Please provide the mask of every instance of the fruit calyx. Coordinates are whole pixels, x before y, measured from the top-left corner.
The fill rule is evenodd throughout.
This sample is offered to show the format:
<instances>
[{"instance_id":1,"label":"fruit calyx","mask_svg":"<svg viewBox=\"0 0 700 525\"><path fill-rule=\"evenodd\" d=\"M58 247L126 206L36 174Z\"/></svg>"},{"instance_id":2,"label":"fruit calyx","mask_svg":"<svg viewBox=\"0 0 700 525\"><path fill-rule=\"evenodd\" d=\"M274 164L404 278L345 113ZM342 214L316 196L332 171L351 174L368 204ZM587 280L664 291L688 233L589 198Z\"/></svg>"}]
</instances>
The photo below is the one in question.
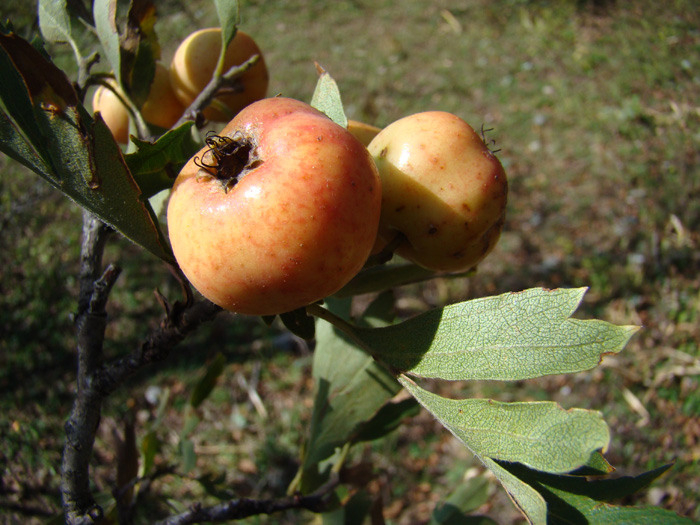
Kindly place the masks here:
<instances>
[{"instance_id":1,"label":"fruit calyx","mask_svg":"<svg viewBox=\"0 0 700 525\"><path fill-rule=\"evenodd\" d=\"M211 132L206 136L205 143L209 148L201 157L195 156L194 163L201 169L197 177L213 177L220 181L224 190L227 191L234 186L248 173L261 165L262 161L257 154L257 149L255 141L239 132L234 133L233 137L217 135Z\"/></svg>"}]
</instances>

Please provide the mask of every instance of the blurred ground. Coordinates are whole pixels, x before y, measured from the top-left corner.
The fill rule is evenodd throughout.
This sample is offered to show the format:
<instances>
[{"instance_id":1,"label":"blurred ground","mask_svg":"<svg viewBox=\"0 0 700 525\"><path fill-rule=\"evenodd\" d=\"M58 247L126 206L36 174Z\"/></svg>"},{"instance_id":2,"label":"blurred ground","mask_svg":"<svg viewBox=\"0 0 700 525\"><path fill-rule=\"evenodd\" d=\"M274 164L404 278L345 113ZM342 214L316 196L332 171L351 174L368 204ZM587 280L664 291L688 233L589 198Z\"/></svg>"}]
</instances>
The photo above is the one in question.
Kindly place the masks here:
<instances>
[{"instance_id":1,"label":"blurred ground","mask_svg":"<svg viewBox=\"0 0 700 525\"><path fill-rule=\"evenodd\" d=\"M309 101L316 81L315 60L337 79L349 117L383 126L407 114L436 108L457 113L477 128L484 124L496 142L510 179L509 218L500 245L471 280L440 280L399 290L401 316L444 303L532 287L591 287L577 316L645 326L624 351L590 373L508 384L453 384L443 393L511 399L553 399L564 405L601 409L614 434L608 457L621 473L634 474L675 460L673 469L635 502L657 504L698 520L700 437L699 343L700 281L700 13L694 0L664 2L562 1L533 0L405 2L355 0L333 2L242 2L242 28L259 40L273 77L270 91ZM58 483L63 423L71 404L74 370L70 313L75 307L80 211L37 178L0 157L0 461L0 522L40 522L59 509ZM251 318L237 322L223 316L192 339L155 376L143 374L107 406L95 457L96 489L109 492L114 474L114 434L126 414L136 414L136 434L143 437L156 411L144 395L170 390L164 418L165 452L174 452L189 393L206 360L221 350L227 358L226 374L198 414L196 469L188 476L164 476L154 487L174 502L206 497L193 475L224 475L235 495L280 495L289 481L311 411L310 351ZM356 460L371 463L391 523L419 523L473 464L469 454L423 412L386 440L358 451ZM127 242L114 238L105 257L125 267L113 296L107 355L118 355L133 348L160 316L152 291L156 287L173 298L178 292L166 269ZM157 4L162 17L157 27L167 60L180 40L194 29L217 24L213 4L171 0ZM519 522L518 514L499 488L483 511L504 523ZM33 8L11 1L0 8L21 29L31 22ZM249 523L299 523L298 513Z\"/></svg>"}]
</instances>

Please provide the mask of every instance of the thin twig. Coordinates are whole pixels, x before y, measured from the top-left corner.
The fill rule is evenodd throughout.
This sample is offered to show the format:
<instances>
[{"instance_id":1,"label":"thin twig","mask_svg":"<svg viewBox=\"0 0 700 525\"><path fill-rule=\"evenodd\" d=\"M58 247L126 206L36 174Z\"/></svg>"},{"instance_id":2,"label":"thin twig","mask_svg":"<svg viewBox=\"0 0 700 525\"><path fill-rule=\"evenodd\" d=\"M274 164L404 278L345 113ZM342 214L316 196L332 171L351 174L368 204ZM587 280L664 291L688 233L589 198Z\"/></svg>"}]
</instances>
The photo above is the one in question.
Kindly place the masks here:
<instances>
[{"instance_id":1,"label":"thin twig","mask_svg":"<svg viewBox=\"0 0 700 525\"><path fill-rule=\"evenodd\" d=\"M330 481L311 494L305 496L297 495L275 499L269 499L259 500L244 498L233 500L209 507L203 507L199 504L194 505L187 511L159 522L155 525L188 525L207 522L219 522L244 519L251 516L263 514L271 514L282 511L296 509L305 509L317 513L322 512L327 509L334 490L338 485L338 476L333 476Z\"/></svg>"},{"instance_id":2,"label":"thin twig","mask_svg":"<svg viewBox=\"0 0 700 525\"><path fill-rule=\"evenodd\" d=\"M205 322L212 320L222 309L209 301L204 300L194 303L181 314L178 318L166 317L159 328L153 331L142 345L128 356L107 364L95 371L91 378L91 386L103 396L109 395L129 377L146 366L160 361L166 358L173 347L179 343L191 332Z\"/></svg>"},{"instance_id":3,"label":"thin twig","mask_svg":"<svg viewBox=\"0 0 700 525\"><path fill-rule=\"evenodd\" d=\"M214 76L208 84L185 111L181 117L172 128L175 128L188 121L192 120L197 121L197 115L201 113L212 101L224 86L235 87L237 79L244 73L256 64L260 60L260 55L254 55L245 62L237 66L233 66L223 75L218 77Z\"/></svg>"}]
</instances>

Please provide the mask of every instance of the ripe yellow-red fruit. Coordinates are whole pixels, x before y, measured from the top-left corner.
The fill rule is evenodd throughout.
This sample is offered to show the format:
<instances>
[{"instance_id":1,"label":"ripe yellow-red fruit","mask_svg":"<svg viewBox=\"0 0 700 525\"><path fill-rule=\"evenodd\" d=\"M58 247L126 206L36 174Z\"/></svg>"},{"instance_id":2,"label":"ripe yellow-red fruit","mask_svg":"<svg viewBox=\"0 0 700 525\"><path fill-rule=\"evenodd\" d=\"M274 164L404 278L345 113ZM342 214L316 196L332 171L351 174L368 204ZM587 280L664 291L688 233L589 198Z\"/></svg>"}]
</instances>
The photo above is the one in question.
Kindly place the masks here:
<instances>
[{"instance_id":1,"label":"ripe yellow-red fruit","mask_svg":"<svg viewBox=\"0 0 700 525\"><path fill-rule=\"evenodd\" d=\"M162 64L157 62L155 71L149 94L141 109L142 116L149 123L167 129L171 128L179 119L182 115L185 108L176 96L172 87L168 69Z\"/></svg>"},{"instance_id":2,"label":"ripe yellow-red fruit","mask_svg":"<svg viewBox=\"0 0 700 525\"><path fill-rule=\"evenodd\" d=\"M154 77L150 87L148 96L141 109L141 113L146 122L167 129L171 128L183 114L184 108L176 97L171 87L169 74L166 67L157 61L155 65ZM95 112L99 111L114 136L116 141L123 144L128 142L129 130L129 111L113 91L103 86L99 86L93 95L92 106Z\"/></svg>"},{"instance_id":3,"label":"ripe yellow-red fruit","mask_svg":"<svg viewBox=\"0 0 700 525\"><path fill-rule=\"evenodd\" d=\"M269 80L269 74L261 50L250 36L239 30L227 48L224 63L224 72L234 66L242 64L254 55L259 55L259 61L237 79L239 89L227 88L220 93L209 107L204 110L204 114L207 119L215 121L227 121L246 106L266 96ZM208 28L193 32L178 47L172 61L170 69L171 81L176 95L184 106L188 107L209 83L215 71L221 48L221 28Z\"/></svg>"},{"instance_id":4,"label":"ripe yellow-red fruit","mask_svg":"<svg viewBox=\"0 0 700 525\"><path fill-rule=\"evenodd\" d=\"M354 120L348 120L348 124L347 128L366 148L374 138L381 130L380 128L369 124Z\"/></svg>"},{"instance_id":5,"label":"ripe yellow-red fruit","mask_svg":"<svg viewBox=\"0 0 700 525\"><path fill-rule=\"evenodd\" d=\"M368 148L377 165L382 183L382 213L380 221L379 240L385 244L400 234L405 238L396 250L398 254L426 268L438 271L461 271L470 269L482 260L494 247L499 237L505 218L508 185L503 167L478 134L463 120L450 113L434 111L408 116L389 125L374 138Z\"/></svg>"},{"instance_id":6,"label":"ripe yellow-red fruit","mask_svg":"<svg viewBox=\"0 0 700 525\"><path fill-rule=\"evenodd\" d=\"M245 108L216 136L209 136L210 143L185 165L174 184L167 212L168 229L173 251L182 271L202 295L226 309L244 314L269 315L287 312L310 304L336 292L358 273L367 259L376 237L381 205L381 188L376 168L366 148L346 130L306 103L279 97L261 100Z\"/></svg>"},{"instance_id":7,"label":"ripe yellow-red fruit","mask_svg":"<svg viewBox=\"0 0 700 525\"><path fill-rule=\"evenodd\" d=\"M103 86L99 86L96 90L93 96L92 103L93 111L99 112L117 142L124 144L128 141L129 133L129 114L127 108L122 103L113 91Z\"/></svg>"}]
</instances>

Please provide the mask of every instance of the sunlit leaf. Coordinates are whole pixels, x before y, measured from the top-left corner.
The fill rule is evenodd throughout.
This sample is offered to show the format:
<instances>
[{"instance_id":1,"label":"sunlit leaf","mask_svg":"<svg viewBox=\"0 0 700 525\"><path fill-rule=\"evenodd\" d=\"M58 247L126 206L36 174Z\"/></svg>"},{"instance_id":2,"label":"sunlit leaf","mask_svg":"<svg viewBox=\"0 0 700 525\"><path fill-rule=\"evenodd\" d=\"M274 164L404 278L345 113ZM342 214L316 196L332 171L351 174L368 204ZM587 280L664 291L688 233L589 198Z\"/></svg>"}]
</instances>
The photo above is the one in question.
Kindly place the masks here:
<instances>
[{"instance_id":1,"label":"sunlit leaf","mask_svg":"<svg viewBox=\"0 0 700 525\"><path fill-rule=\"evenodd\" d=\"M122 85L121 72L120 36L118 32L116 22L117 0L94 0L93 5L93 12L95 27L106 58L114 72L118 84Z\"/></svg>"},{"instance_id":2,"label":"sunlit leaf","mask_svg":"<svg viewBox=\"0 0 700 525\"><path fill-rule=\"evenodd\" d=\"M485 399L474 399L456 400L444 398L421 388L409 379L402 376L398 379L406 389L453 434L478 456L513 462L518 462L541 471L557 473L569 472L587 463L594 452L607 447L610 438L609 430L600 413L581 409L565 410L554 402L526 402L506 403Z\"/></svg>"},{"instance_id":3,"label":"sunlit leaf","mask_svg":"<svg viewBox=\"0 0 700 525\"><path fill-rule=\"evenodd\" d=\"M604 354L620 352L638 328L633 326L617 326L598 320L578 320L570 317L578 306L585 292L585 288L551 290L535 289L469 301L429 311L399 324L376 330L358 330L356 334L374 355L393 369L415 376L453 380L518 380L552 374L576 372L596 367Z\"/></svg>"},{"instance_id":4,"label":"sunlit leaf","mask_svg":"<svg viewBox=\"0 0 700 525\"><path fill-rule=\"evenodd\" d=\"M67 8L67 4L66 0L39 0L38 5L38 11L39 25L43 38L49 42L69 42L72 38L71 20Z\"/></svg>"},{"instance_id":5,"label":"sunlit leaf","mask_svg":"<svg viewBox=\"0 0 700 525\"><path fill-rule=\"evenodd\" d=\"M320 77L318 81L311 101L311 106L323 112L336 123L347 129L347 118L344 111L339 89L335 81L322 67L317 64L317 67Z\"/></svg>"},{"instance_id":6,"label":"sunlit leaf","mask_svg":"<svg viewBox=\"0 0 700 525\"><path fill-rule=\"evenodd\" d=\"M162 190L170 188L181 168L200 147L192 138L191 129L195 122L189 121L159 137L155 143L132 138L136 150L125 155L125 160L144 197L149 198Z\"/></svg>"},{"instance_id":7,"label":"sunlit leaf","mask_svg":"<svg viewBox=\"0 0 700 525\"><path fill-rule=\"evenodd\" d=\"M215 0L215 4L220 25L222 32L222 49L224 52L235 36L237 30L237 26L240 24L240 11L239 2L236 0Z\"/></svg>"},{"instance_id":8,"label":"sunlit leaf","mask_svg":"<svg viewBox=\"0 0 700 525\"><path fill-rule=\"evenodd\" d=\"M489 458L482 458L483 462L493 473L503 486L511 499L516 506L528 519L532 525L547 525L547 504L542 495L529 485L502 467L495 461Z\"/></svg>"}]
</instances>

